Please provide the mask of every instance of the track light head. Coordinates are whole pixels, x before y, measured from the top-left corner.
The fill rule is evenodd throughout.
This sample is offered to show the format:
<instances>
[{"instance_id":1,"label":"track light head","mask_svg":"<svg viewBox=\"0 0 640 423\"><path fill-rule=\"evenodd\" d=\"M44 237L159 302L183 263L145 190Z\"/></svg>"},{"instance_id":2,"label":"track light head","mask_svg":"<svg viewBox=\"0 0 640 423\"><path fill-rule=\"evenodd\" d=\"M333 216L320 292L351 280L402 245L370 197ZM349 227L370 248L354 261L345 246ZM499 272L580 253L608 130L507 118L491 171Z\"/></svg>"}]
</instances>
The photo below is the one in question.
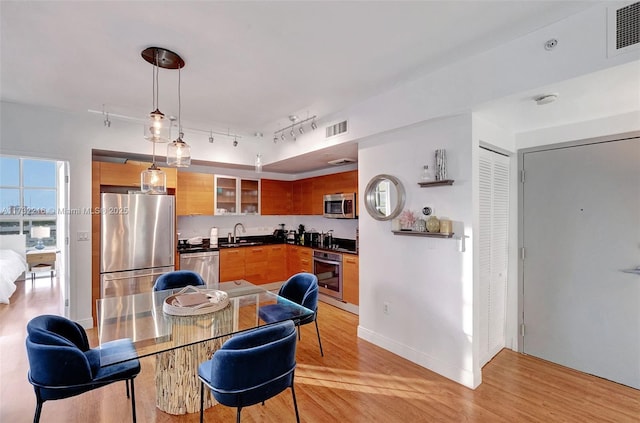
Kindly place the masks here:
<instances>
[{"instance_id":1,"label":"track light head","mask_svg":"<svg viewBox=\"0 0 640 423\"><path fill-rule=\"evenodd\" d=\"M236 147L237 147L238 143L237 139L235 138L234 137L233 146Z\"/></svg>"},{"instance_id":2,"label":"track light head","mask_svg":"<svg viewBox=\"0 0 640 423\"><path fill-rule=\"evenodd\" d=\"M304 130L302 125L300 125L299 128L299 130L298 128L300 134L304 134Z\"/></svg>"}]
</instances>

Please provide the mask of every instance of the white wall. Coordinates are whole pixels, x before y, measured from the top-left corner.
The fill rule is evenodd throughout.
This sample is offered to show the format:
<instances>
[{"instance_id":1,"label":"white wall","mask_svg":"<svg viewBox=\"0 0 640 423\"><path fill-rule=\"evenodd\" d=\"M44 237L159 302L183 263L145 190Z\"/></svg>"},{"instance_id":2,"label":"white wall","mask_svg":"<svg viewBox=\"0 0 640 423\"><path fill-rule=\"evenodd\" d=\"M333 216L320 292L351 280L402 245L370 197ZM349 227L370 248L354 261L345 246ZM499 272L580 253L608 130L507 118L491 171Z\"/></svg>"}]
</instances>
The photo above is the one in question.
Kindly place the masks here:
<instances>
[{"instance_id":1,"label":"white wall","mask_svg":"<svg viewBox=\"0 0 640 423\"><path fill-rule=\"evenodd\" d=\"M465 115L432 120L406 128L370 137L361 141L359 147L359 189L362 193L370 179L378 174L386 173L398 177L408 193L405 209L421 211L424 206L432 207L436 216L453 219L455 236L468 236L465 253L460 251L462 242L454 239L443 239L393 235L389 221L377 221L366 214L360 215L360 313L359 336L470 387L476 387L480 381L480 372L475 361L472 346L474 333L473 284L473 230L471 115ZM417 184L423 164L433 165L435 151L439 147L447 150L449 177L456 180L453 186L421 188ZM390 314L383 314L383 302L390 303ZM363 211L363 201L359 205Z\"/></svg>"}]
</instances>

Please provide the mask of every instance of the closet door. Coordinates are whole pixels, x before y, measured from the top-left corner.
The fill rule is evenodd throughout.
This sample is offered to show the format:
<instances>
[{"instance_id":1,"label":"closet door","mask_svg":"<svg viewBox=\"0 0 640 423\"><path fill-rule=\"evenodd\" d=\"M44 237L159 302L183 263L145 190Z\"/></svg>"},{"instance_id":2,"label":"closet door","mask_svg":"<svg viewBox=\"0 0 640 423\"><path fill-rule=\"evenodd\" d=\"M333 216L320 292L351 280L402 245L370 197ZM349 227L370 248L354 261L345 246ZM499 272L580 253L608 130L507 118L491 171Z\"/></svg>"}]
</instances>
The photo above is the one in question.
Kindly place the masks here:
<instances>
[{"instance_id":1,"label":"closet door","mask_svg":"<svg viewBox=\"0 0 640 423\"><path fill-rule=\"evenodd\" d=\"M479 163L479 227L480 311L480 366L484 365L505 346L506 294L508 267L509 166L509 158L500 154L481 148Z\"/></svg>"}]
</instances>

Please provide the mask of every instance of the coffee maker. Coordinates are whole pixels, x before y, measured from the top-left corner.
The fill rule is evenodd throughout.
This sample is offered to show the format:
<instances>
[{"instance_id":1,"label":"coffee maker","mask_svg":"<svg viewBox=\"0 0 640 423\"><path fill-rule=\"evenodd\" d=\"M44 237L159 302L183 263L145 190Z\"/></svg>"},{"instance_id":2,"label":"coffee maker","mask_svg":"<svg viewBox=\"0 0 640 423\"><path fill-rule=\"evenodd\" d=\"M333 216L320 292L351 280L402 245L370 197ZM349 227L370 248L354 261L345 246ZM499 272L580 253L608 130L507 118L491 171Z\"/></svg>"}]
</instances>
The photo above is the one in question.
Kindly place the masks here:
<instances>
[{"instance_id":1,"label":"coffee maker","mask_svg":"<svg viewBox=\"0 0 640 423\"><path fill-rule=\"evenodd\" d=\"M273 235L277 241L279 241L284 242L285 240L285 228L284 230L285 224L279 224L280 228L279 229L275 229Z\"/></svg>"}]
</instances>

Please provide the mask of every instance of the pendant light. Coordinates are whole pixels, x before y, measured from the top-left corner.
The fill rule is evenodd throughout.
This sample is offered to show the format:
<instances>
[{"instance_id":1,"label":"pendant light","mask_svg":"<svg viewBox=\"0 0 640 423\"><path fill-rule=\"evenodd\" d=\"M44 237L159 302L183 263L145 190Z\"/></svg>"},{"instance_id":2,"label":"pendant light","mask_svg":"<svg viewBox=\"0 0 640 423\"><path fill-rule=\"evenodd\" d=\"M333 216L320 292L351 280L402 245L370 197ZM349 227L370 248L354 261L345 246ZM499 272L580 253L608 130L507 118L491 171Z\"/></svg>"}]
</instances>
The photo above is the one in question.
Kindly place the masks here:
<instances>
[{"instance_id":1,"label":"pendant light","mask_svg":"<svg viewBox=\"0 0 640 423\"><path fill-rule=\"evenodd\" d=\"M261 173L262 171L262 163L261 154L257 154L256 156L255 163L255 172L257 173Z\"/></svg>"},{"instance_id":2,"label":"pendant light","mask_svg":"<svg viewBox=\"0 0 640 423\"><path fill-rule=\"evenodd\" d=\"M144 60L153 65L153 104L154 110L150 113L145 126L145 138L153 143L152 156L152 163L150 167L141 173L141 192L151 194L166 194L166 176L165 172L158 168L155 162L155 147L157 142L168 142L170 138L170 121L163 113L159 111L158 102L158 75L160 67L167 69L179 69L184 66L184 61L175 53L160 47L150 47L143 50L141 54Z\"/></svg>"},{"instance_id":3,"label":"pendant light","mask_svg":"<svg viewBox=\"0 0 640 423\"><path fill-rule=\"evenodd\" d=\"M167 146L167 163L169 166L180 167L186 167L190 166L191 162L190 146L185 142L183 140L184 135L181 124L181 79L180 74L181 66L178 69L178 138Z\"/></svg>"},{"instance_id":4,"label":"pendant light","mask_svg":"<svg viewBox=\"0 0 640 423\"><path fill-rule=\"evenodd\" d=\"M152 82L152 103L153 111L149 113L145 123L144 132L144 138L152 142L169 142L169 122L165 115L159 109L158 101L159 97L159 86L158 81L159 67L168 68L172 68L167 64L173 63L176 57L183 63L181 59L174 53L158 47L149 47L141 53L142 57L148 62L153 65Z\"/></svg>"},{"instance_id":5,"label":"pendant light","mask_svg":"<svg viewBox=\"0 0 640 423\"><path fill-rule=\"evenodd\" d=\"M156 143L154 141L153 146L153 157L151 166L146 170L141 173L141 192L149 194L166 194L166 173L157 167L155 161L155 147Z\"/></svg>"}]
</instances>

